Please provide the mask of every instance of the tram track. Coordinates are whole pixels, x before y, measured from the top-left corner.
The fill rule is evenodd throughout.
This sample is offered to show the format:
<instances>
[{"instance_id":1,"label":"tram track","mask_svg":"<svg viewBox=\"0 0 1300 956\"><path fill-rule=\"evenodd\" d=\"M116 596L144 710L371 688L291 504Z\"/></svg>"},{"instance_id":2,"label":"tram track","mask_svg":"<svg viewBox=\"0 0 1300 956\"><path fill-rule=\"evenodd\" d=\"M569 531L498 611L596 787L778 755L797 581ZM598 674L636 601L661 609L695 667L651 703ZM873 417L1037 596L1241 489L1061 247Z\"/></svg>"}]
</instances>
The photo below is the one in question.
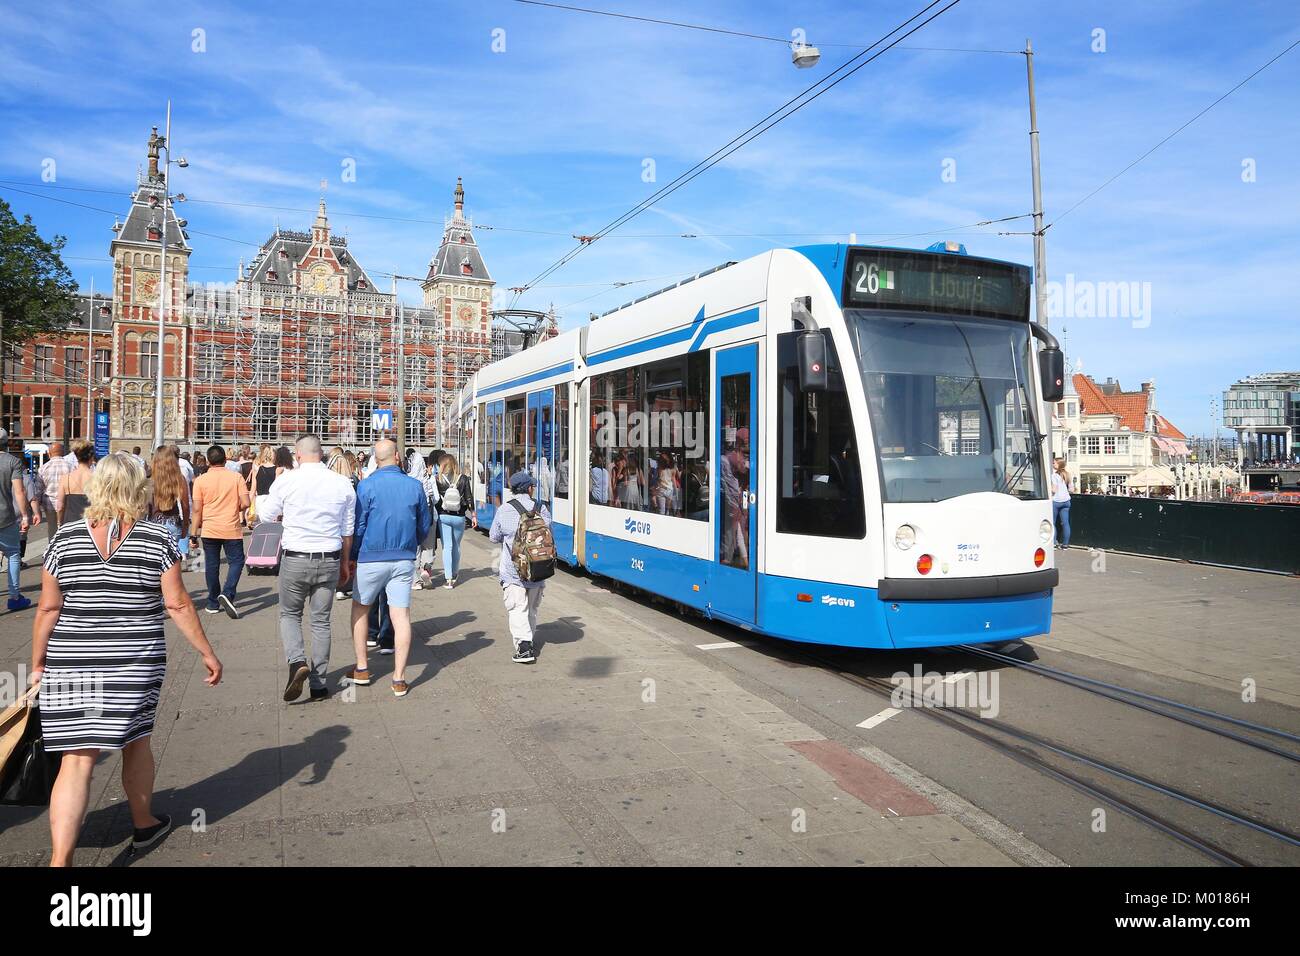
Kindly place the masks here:
<instances>
[{"instance_id":1,"label":"tram track","mask_svg":"<svg viewBox=\"0 0 1300 956\"><path fill-rule=\"evenodd\" d=\"M964 709L932 706L903 684L908 709L914 709L1026 766L1106 804L1225 866L1253 866L1253 862L1208 837L1198 834L1154 809L1141 805L1108 786L1056 765L1043 752L1083 766L1121 782L1130 784L1289 846L1300 849L1300 834L1171 786L1101 758L1049 740L996 719L984 717ZM840 662L800 650L798 654L841 680L884 695L893 702L901 687L887 678L864 675L843 667Z\"/></svg>"},{"instance_id":2,"label":"tram track","mask_svg":"<svg viewBox=\"0 0 1300 956\"><path fill-rule=\"evenodd\" d=\"M1012 666L1136 708L1246 745L1300 764L1300 752L1283 748L1164 708L1168 708L1238 727L1253 733L1265 735L1300 744L1300 735L1165 697L1033 662L1025 661L1010 655L974 645L957 645L954 649L988 660Z\"/></svg>"},{"instance_id":3,"label":"tram track","mask_svg":"<svg viewBox=\"0 0 1300 956\"><path fill-rule=\"evenodd\" d=\"M1204 798L1116 762L964 708L935 706L918 691L903 683L904 707L913 709L1036 772L1104 804L1223 866L1277 865L1275 860L1254 858L1218 834L1206 835L1194 820L1151 805L1153 801L1168 800L1204 818L1247 831L1292 850L1300 850L1300 833L1211 799ZM959 644L947 649L997 664L1012 665L1107 700L1205 732L1288 762L1300 762L1300 754L1272 742L1300 741L1300 735L1166 697L1019 659L980 647ZM765 644L764 655L806 665L886 698L893 705L900 687L895 678L861 673L841 657L809 651L808 646L779 641ZM708 621L721 638L734 633L732 626ZM1132 788L1150 794L1151 800L1137 800ZM622 592L625 588L618 582L609 582L612 591Z\"/></svg>"}]
</instances>

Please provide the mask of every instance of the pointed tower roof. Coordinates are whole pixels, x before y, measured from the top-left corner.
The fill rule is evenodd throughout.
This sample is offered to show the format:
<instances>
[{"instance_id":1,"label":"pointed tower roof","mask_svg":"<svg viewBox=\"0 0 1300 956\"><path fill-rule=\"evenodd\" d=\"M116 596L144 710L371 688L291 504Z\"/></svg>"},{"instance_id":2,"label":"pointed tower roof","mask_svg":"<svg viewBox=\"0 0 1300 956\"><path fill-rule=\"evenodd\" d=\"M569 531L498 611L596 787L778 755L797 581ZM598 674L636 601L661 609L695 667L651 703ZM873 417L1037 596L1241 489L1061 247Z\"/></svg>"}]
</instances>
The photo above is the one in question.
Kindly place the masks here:
<instances>
[{"instance_id":1,"label":"pointed tower roof","mask_svg":"<svg viewBox=\"0 0 1300 956\"><path fill-rule=\"evenodd\" d=\"M312 229L313 241L326 245L329 241L329 226L326 211L326 207L325 198L322 196L319 201L318 213Z\"/></svg>"},{"instance_id":2,"label":"pointed tower roof","mask_svg":"<svg viewBox=\"0 0 1300 956\"><path fill-rule=\"evenodd\" d=\"M140 172L136 191L132 198L132 204L124 222L114 227L116 235L111 244L111 250L121 243L147 247L157 251L160 243L165 191L162 174L158 170L158 152L161 140L155 126L148 142L148 168ZM167 203L167 237L169 250L189 252L188 237L179 224L174 205Z\"/></svg>"},{"instance_id":3,"label":"pointed tower roof","mask_svg":"<svg viewBox=\"0 0 1300 956\"><path fill-rule=\"evenodd\" d=\"M452 217L445 221L444 234L439 248L431 260L425 284L441 279L492 281L474 237L472 223L464 214L464 188L459 176L454 194L454 212Z\"/></svg>"}]
</instances>

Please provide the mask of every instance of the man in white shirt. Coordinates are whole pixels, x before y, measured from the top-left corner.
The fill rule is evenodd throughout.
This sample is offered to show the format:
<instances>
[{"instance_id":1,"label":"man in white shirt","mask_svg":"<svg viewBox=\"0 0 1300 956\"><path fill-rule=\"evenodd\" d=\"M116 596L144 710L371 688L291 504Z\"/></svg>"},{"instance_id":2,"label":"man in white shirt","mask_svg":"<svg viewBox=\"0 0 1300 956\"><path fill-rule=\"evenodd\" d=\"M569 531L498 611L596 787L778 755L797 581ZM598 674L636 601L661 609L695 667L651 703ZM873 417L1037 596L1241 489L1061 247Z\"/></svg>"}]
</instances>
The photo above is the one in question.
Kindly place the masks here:
<instances>
[{"instance_id":1,"label":"man in white shirt","mask_svg":"<svg viewBox=\"0 0 1300 956\"><path fill-rule=\"evenodd\" d=\"M194 469L190 459L190 452L180 452L177 450L178 465L188 484L192 487L195 475Z\"/></svg>"},{"instance_id":2,"label":"man in white shirt","mask_svg":"<svg viewBox=\"0 0 1300 956\"><path fill-rule=\"evenodd\" d=\"M336 589L348 581L350 552L355 521L356 497L350 480L323 465L321 443L315 435L307 435L296 442L298 467L281 475L272 485L258 519L266 523L282 519L283 527L279 585L281 635L290 675L282 698L288 703L300 697L304 682L310 679L310 700L317 701L328 698L326 680L331 644L330 618ZM306 656L302 629L304 609L309 606L313 645L310 662Z\"/></svg>"}]
</instances>

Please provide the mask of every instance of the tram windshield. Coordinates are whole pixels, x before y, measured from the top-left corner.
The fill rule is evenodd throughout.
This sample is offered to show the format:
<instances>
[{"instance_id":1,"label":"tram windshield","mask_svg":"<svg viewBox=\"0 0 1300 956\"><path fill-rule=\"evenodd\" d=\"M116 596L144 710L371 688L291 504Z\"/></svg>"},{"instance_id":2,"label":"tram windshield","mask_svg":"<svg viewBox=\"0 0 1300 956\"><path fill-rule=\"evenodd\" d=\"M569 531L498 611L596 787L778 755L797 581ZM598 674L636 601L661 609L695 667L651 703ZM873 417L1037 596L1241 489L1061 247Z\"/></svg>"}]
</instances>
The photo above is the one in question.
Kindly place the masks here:
<instances>
[{"instance_id":1,"label":"tram windshield","mask_svg":"<svg viewBox=\"0 0 1300 956\"><path fill-rule=\"evenodd\" d=\"M894 502L935 502L977 492L999 492L1027 500L1046 497L1040 448L1042 439L1031 410L1033 354L1028 325L1010 320L909 315L850 309L844 312L854 340L864 384L881 472L883 500Z\"/></svg>"}]
</instances>

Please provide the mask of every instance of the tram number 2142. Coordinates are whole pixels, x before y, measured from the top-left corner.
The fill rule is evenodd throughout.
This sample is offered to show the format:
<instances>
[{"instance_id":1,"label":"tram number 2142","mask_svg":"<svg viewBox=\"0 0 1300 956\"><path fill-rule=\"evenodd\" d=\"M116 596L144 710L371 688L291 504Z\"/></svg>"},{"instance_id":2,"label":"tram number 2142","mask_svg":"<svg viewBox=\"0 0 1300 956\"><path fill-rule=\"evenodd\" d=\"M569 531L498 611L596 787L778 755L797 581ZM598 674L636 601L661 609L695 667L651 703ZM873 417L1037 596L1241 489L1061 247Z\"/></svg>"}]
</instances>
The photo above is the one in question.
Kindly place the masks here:
<instances>
[{"instance_id":1,"label":"tram number 2142","mask_svg":"<svg viewBox=\"0 0 1300 956\"><path fill-rule=\"evenodd\" d=\"M640 572L645 572L645 565L642 559L633 558L630 563L631 569Z\"/></svg>"}]
</instances>

